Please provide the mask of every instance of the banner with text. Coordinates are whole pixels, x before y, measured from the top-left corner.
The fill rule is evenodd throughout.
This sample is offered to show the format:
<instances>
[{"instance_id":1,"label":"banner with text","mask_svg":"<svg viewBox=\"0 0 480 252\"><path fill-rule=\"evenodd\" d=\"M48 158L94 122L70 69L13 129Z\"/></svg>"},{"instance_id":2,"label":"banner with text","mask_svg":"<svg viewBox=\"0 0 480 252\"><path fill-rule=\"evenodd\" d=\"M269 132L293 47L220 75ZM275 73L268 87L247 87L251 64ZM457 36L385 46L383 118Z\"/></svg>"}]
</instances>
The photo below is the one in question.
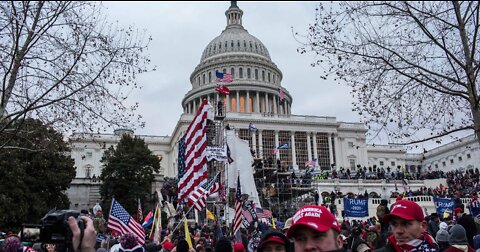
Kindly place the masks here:
<instances>
[{"instance_id":1,"label":"banner with text","mask_svg":"<svg viewBox=\"0 0 480 252\"><path fill-rule=\"evenodd\" d=\"M345 217L367 217L369 216L368 211L368 198L353 198L355 199L349 198L344 198L344 208Z\"/></svg>"},{"instance_id":2,"label":"banner with text","mask_svg":"<svg viewBox=\"0 0 480 252\"><path fill-rule=\"evenodd\" d=\"M214 159L220 162L223 162L228 160L227 151L227 147L225 144L223 147L215 146L207 146L206 151L207 156L207 160L210 161L213 159Z\"/></svg>"},{"instance_id":3,"label":"banner with text","mask_svg":"<svg viewBox=\"0 0 480 252\"><path fill-rule=\"evenodd\" d=\"M446 212L451 213L453 213L454 209L454 200L451 198L442 198L434 197L434 202L437 214L442 215Z\"/></svg>"}]
</instances>

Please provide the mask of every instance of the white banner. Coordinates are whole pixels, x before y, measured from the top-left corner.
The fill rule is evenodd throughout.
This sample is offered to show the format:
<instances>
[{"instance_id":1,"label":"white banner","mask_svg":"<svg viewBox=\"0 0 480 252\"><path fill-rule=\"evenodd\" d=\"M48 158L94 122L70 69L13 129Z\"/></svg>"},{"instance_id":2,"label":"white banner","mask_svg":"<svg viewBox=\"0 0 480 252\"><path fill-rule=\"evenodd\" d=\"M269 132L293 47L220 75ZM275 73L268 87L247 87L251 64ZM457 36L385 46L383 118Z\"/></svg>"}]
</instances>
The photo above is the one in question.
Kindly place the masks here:
<instances>
[{"instance_id":1,"label":"white banner","mask_svg":"<svg viewBox=\"0 0 480 252\"><path fill-rule=\"evenodd\" d=\"M228 160L227 153L227 147L225 144L223 147L219 147L207 146L206 150L207 156L207 160L210 161L213 159L217 160L218 161L226 161Z\"/></svg>"}]
</instances>

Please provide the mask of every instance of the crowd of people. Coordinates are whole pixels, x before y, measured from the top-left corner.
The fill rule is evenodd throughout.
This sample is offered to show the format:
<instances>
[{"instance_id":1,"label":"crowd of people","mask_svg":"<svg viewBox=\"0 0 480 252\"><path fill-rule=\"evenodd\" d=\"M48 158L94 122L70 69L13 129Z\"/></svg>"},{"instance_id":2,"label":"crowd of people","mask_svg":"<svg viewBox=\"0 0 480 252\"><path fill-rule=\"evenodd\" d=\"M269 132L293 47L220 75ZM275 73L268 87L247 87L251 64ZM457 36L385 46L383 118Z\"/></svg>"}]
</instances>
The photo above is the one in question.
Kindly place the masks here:
<instances>
[{"instance_id":1,"label":"crowd of people","mask_svg":"<svg viewBox=\"0 0 480 252\"><path fill-rule=\"evenodd\" d=\"M421 207L415 202L399 198L389 207L386 200L378 206L376 216L363 221L351 220L338 221L337 217L328 209L321 205L307 205L301 208L280 227L262 225L252 232L241 229L237 235L229 235L230 231L227 225L216 222L210 225L201 225L195 224L188 227L188 233L180 229L162 231L161 242L156 243L147 238L145 244L140 244L138 237L130 233L123 234L115 239L108 239L98 240L97 232L93 220L87 216L81 216L85 226L83 231L79 228L77 220L71 216L68 220L68 225L73 234L72 243L73 251L80 252L130 251L141 252L147 251L174 252L205 252L209 251L230 252L240 252L253 251L264 252L279 251L284 252L295 251L300 252L304 251L367 252L371 251L386 252L424 251L429 252L471 252L480 251L480 218L465 214L465 206L460 202L456 201L454 214L450 216L440 216L436 213L425 216ZM59 251L55 244L46 244L30 247L23 245L17 235L9 234L1 246L1 252L36 251L46 251L50 252Z\"/></svg>"}]
</instances>

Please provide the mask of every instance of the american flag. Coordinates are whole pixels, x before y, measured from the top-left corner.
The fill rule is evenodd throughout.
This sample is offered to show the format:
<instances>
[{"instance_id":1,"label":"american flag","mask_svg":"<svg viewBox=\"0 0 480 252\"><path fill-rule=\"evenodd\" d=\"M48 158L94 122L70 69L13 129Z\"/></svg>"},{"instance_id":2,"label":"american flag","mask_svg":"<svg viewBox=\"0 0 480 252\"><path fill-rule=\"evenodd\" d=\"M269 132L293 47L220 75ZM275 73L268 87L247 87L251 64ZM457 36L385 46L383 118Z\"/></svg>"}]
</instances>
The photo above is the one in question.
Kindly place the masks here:
<instances>
[{"instance_id":1,"label":"american flag","mask_svg":"<svg viewBox=\"0 0 480 252\"><path fill-rule=\"evenodd\" d=\"M243 204L241 189L240 180L240 178L238 174L237 185L237 186L235 198L235 209L234 220L233 233L231 234L235 235L238 230L239 232L242 222L243 216L242 212Z\"/></svg>"},{"instance_id":2,"label":"american flag","mask_svg":"<svg viewBox=\"0 0 480 252\"><path fill-rule=\"evenodd\" d=\"M178 202L188 197L192 191L193 191L207 179L207 158L206 151L207 143L206 132L207 118L211 118L211 107L206 99L204 99L195 116L188 128L185 135L185 144L183 164L182 165L182 160L178 159L179 167L178 200ZM179 150L179 158L181 158L182 147L180 145ZM184 175L180 177L180 169L183 169L182 174Z\"/></svg>"},{"instance_id":3,"label":"american flag","mask_svg":"<svg viewBox=\"0 0 480 252\"><path fill-rule=\"evenodd\" d=\"M268 209L256 208L257 218L259 219L264 218L268 219L272 217L272 212L269 210Z\"/></svg>"},{"instance_id":4,"label":"american flag","mask_svg":"<svg viewBox=\"0 0 480 252\"><path fill-rule=\"evenodd\" d=\"M131 233L138 237L140 243L142 246L145 242L145 232L141 225L121 206L119 202L112 198L112 203L109 215L107 226L108 229L113 231L122 235L127 233Z\"/></svg>"},{"instance_id":5,"label":"american flag","mask_svg":"<svg viewBox=\"0 0 480 252\"><path fill-rule=\"evenodd\" d=\"M318 160L315 159L305 162L305 166L317 166L317 161Z\"/></svg>"},{"instance_id":6,"label":"american flag","mask_svg":"<svg viewBox=\"0 0 480 252\"><path fill-rule=\"evenodd\" d=\"M188 205L191 206L193 205L198 211L200 211L204 209L206 205L206 199L212 194L218 192L220 188L218 184L216 183L217 177L219 178L218 174L217 176L211 179L206 183L199 187L190 194L188 198Z\"/></svg>"},{"instance_id":7,"label":"american flag","mask_svg":"<svg viewBox=\"0 0 480 252\"><path fill-rule=\"evenodd\" d=\"M216 81L219 82L231 83L233 80L233 75L228 73L224 73L220 72L217 70L216 73Z\"/></svg>"}]
</instances>

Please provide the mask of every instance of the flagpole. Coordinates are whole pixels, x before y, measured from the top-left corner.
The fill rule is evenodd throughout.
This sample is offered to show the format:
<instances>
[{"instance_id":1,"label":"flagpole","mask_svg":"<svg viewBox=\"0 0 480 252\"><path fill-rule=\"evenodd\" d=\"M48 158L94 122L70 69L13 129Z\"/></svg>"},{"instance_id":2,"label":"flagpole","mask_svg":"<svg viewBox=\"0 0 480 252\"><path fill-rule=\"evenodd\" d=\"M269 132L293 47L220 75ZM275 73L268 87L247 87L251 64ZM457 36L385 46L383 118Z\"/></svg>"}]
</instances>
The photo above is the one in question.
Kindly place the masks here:
<instances>
[{"instance_id":1,"label":"flagpole","mask_svg":"<svg viewBox=\"0 0 480 252\"><path fill-rule=\"evenodd\" d=\"M211 188L209 188L209 190L205 190L200 197L198 197L189 209L183 216L181 220L176 226L172 232L173 233L177 230L179 226L186 218L186 217L194 207L198 200L204 196ZM217 173L214 178L214 182L217 176L218 176L220 172L217 172Z\"/></svg>"}]
</instances>

